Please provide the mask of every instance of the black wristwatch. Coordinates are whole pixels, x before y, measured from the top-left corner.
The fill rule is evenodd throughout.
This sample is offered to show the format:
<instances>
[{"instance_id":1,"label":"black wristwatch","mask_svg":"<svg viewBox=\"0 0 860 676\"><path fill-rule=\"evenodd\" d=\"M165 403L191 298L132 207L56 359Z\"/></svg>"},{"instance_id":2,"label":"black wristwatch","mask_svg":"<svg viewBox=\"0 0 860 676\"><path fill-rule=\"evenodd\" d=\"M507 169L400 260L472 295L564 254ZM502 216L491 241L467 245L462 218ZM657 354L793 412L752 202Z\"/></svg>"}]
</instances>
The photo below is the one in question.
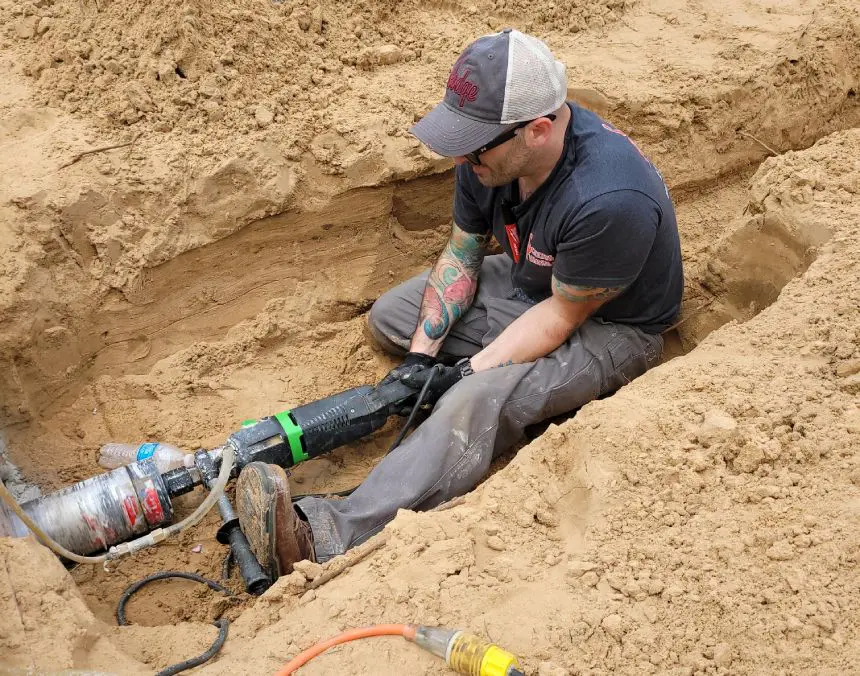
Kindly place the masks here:
<instances>
[{"instance_id":1,"label":"black wristwatch","mask_svg":"<svg viewBox=\"0 0 860 676\"><path fill-rule=\"evenodd\" d=\"M474 374L470 358L466 357L456 362L456 364L460 371L461 377L465 377Z\"/></svg>"}]
</instances>

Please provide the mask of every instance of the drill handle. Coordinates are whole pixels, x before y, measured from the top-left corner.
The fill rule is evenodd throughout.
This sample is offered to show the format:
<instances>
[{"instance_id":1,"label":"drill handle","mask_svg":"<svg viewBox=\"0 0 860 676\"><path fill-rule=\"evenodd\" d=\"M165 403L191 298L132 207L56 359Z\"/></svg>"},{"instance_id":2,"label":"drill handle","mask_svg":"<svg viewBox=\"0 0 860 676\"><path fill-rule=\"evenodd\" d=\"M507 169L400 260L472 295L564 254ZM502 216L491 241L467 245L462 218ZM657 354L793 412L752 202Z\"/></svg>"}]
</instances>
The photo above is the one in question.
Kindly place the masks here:
<instances>
[{"instance_id":1,"label":"drill handle","mask_svg":"<svg viewBox=\"0 0 860 676\"><path fill-rule=\"evenodd\" d=\"M392 382L374 389L367 397L371 404L369 408L378 407L378 411L386 413L386 417L396 413L399 413L409 400L417 395L418 391L399 380L396 380Z\"/></svg>"},{"instance_id":2,"label":"drill handle","mask_svg":"<svg viewBox=\"0 0 860 676\"><path fill-rule=\"evenodd\" d=\"M352 389L313 403L294 409L290 412L291 418L302 431L302 445L308 457L314 457L365 437L382 427L390 416L401 412L403 406L416 396L416 390L398 381L377 388L366 386Z\"/></svg>"}]
</instances>

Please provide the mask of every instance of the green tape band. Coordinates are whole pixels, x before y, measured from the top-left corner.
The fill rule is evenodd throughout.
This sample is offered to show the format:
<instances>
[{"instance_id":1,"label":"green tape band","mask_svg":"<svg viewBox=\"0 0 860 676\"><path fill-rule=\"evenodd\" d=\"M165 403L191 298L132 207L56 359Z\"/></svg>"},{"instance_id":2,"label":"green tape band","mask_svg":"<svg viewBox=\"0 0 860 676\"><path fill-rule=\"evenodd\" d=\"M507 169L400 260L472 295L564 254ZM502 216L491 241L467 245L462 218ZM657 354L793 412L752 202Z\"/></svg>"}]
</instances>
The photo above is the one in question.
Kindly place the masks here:
<instances>
[{"instance_id":1,"label":"green tape band","mask_svg":"<svg viewBox=\"0 0 860 676\"><path fill-rule=\"evenodd\" d=\"M292 456L294 465L309 459L308 455L303 448L301 439L302 435L302 430L293 420L289 411L284 411L274 416L283 429L286 435Z\"/></svg>"}]
</instances>

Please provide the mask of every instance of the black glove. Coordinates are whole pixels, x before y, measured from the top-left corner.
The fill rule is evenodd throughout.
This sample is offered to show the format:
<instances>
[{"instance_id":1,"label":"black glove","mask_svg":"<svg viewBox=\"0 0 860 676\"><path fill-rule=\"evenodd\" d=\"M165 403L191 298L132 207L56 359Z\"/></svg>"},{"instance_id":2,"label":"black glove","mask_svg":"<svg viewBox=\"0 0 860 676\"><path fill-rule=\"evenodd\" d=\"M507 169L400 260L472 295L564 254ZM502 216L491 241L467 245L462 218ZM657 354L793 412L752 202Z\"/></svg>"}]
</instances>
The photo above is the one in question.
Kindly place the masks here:
<instances>
[{"instance_id":1,"label":"black glove","mask_svg":"<svg viewBox=\"0 0 860 676\"><path fill-rule=\"evenodd\" d=\"M396 381L413 372L428 369L438 363L436 358L426 354L414 352L408 352L401 364L390 371L380 382L377 387L384 386Z\"/></svg>"},{"instance_id":2,"label":"black glove","mask_svg":"<svg viewBox=\"0 0 860 676\"><path fill-rule=\"evenodd\" d=\"M470 359L464 358L452 366L445 366L441 364L437 364L431 368L414 371L400 378L403 383L420 391L432 376L432 380L422 401L422 405L433 406L444 393L463 378L473 373Z\"/></svg>"}]
</instances>

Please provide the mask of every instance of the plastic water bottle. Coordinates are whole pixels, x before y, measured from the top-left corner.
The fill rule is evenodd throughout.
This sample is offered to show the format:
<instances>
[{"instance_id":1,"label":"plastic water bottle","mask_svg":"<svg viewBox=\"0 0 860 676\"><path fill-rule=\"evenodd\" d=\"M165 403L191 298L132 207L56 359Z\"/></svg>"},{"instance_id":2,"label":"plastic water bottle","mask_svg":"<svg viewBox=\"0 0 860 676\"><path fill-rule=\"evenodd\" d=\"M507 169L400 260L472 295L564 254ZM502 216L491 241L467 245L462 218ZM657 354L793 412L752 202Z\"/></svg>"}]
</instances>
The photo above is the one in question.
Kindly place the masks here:
<instances>
[{"instance_id":1,"label":"plastic water bottle","mask_svg":"<svg viewBox=\"0 0 860 676\"><path fill-rule=\"evenodd\" d=\"M160 473L183 467L192 467L194 463L194 455L185 453L180 449L168 444L158 443L128 444L120 443L109 443L101 446L98 463L105 469L114 469L138 461L150 459L154 461Z\"/></svg>"}]
</instances>

